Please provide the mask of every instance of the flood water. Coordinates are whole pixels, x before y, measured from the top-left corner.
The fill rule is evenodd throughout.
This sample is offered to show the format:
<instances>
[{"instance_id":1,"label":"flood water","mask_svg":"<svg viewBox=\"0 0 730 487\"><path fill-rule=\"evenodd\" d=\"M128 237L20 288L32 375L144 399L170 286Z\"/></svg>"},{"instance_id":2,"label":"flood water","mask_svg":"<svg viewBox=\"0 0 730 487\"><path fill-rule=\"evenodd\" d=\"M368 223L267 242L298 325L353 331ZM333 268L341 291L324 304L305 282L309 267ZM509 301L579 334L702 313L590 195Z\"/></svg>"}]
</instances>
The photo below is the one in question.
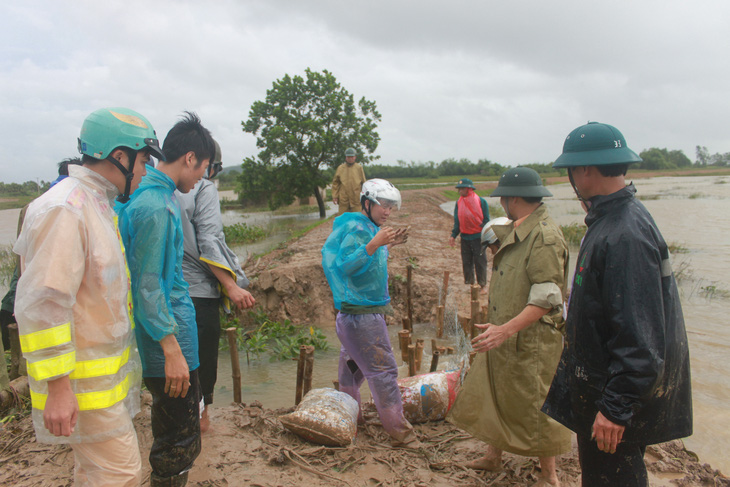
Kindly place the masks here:
<instances>
[{"instance_id":1,"label":"flood water","mask_svg":"<svg viewBox=\"0 0 730 487\"><path fill-rule=\"evenodd\" d=\"M673 267L678 279L690 346L693 390L694 435L684 441L687 447L698 454L701 460L725 472L730 472L730 387L730 368L726 365L730 356L730 327L726 326L730 294L730 176L667 177L636 180L637 194L652 214L667 242L683 248L673 256ZM265 354L247 364L245 352L240 351L243 388L243 402L261 401L268 409L294 405L296 361L270 362ZM268 250L287 238L293 229L304 227L318 220L318 214L281 216L269 212L249 213L229 210L223 213L224 225L242 222L267 227L271 234L267 241L234 248L243 262L249 252L258 253ZM339 344L331 323L322 327L328 338L330 351L316 352L312 387L330 387L337 376ZM549 186L555 197L545 199L552 216L559 224L582 223L584 215L568 184ZM230 362L228 352L221 352L215 405L227 405L232 400ZM8 245L15 241L18 210L1 210L0 215L0 246ZM432 324L415 325L415 335L426 340L423 369L427 369L430 362L430 339L434 333ZM397 325L390 328L395 354L399 357ZM449 363L440 362L439 370L454 367L463 356L452 357ZM488 198L490 206L499 206L497 198ZM407 375L407 366L401 366L399 376ZM366 384L363 388L363 398L368 396ZM329 215L337 209L330 203ZM571 249L573 257L578 249Z\"/></svg>"}]
</instances>

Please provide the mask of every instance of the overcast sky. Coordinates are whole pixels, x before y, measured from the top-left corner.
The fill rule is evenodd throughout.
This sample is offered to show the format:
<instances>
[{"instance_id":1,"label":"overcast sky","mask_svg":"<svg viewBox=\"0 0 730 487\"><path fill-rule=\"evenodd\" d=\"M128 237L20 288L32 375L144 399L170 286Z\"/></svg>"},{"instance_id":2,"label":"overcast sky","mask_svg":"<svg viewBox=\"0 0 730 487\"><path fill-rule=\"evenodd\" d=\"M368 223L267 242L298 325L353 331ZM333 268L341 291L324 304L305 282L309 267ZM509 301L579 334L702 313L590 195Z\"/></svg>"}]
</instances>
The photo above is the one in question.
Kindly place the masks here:
<instances>
[{"instance_id":1,"label":"overcast sky","mask_svg":"<svg viewBox=\"0 0 730 487\"><path fill-rule=\"evenodd\" d=\"M53 180L57 161L77 154L76 139L84 118L98 107L129 106L149 118L162 140L183 110L196 111L222 146L225 165L239 164L244 157L256 154L255 137L240 130L253 101L263 100L273 81L287 75L304 75L304 69L329 70L352 95L375 101L383 119L379 126L381 162L442 160L448 158L487 159L505 165L553 161L561 152L563 140L572 129L592 119L618 126L635 152L654 147L682 150L694 162L696 145L706 146L711 153L730 151L730 2L726 0L640 0L600 2L586 0L464 1L278 1L274 0L144 1L3 1L0 10L0 181Z\"/></svg>"}]
</instances>

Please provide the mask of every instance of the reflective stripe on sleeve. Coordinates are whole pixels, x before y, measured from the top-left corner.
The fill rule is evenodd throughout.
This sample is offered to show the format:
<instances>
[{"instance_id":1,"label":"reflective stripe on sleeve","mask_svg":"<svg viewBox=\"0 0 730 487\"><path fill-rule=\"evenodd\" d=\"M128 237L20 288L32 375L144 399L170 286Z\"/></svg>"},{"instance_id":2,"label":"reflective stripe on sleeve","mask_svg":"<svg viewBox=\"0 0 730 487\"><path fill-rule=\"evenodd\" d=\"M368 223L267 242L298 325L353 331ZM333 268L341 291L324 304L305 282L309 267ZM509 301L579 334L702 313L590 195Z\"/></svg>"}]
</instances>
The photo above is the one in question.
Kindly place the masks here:
<instances>
[{"instance_id":1,"label":"reflective stripe on sleeve","mask_svg":"<svg viewBox=\"0 0 730 487\"><path fill-rule=\"evenodd\" d=\"M114 375L128 362L130 354L130 347L127 347L121 355L77 362L75 370L70 375L70 379L83 379L104 376Z\"/></svg>"},{"instance_id":2,"label":"reflective stripe on sleeve","mask_svg":"<svg viewBox=\"0 0 730 487\"><path fill-rule=\"evenodd\" d=\"M51 377L56 376L65 375L73 371L76 364L76 352L72 351L61 355L47 359L34 362L27 362L28 374L37 381L45 380Z\"/></svg>"},{"instance_id":3,"label":"reflective stripe on sleeve","mask_svg":"<svg viewBox=\"0 0 730 487\"><path fill-rule=\"evenodd\" d=\"M65 344L71 342L71 327L70 322L57 326L26 334L20 335L20 342L23 353L30 353L39 350Z\"/></svg>"},{"instance_id":4,"label":"reflective stripe on sleeve","mask_svg":"<svg viewBox=\"0 0 730 487\"><path fill-rule=\"evenodd\" d=\"M81 393L75 394L81 411L102 409L110 407L124 399L127 395L129 390L131 379L129 373L121 382L109 390ZM44 410L48 396L47 394L36 393L32 389L31 394L32 406L39 410Z\"/></svg>"}]
</instances>

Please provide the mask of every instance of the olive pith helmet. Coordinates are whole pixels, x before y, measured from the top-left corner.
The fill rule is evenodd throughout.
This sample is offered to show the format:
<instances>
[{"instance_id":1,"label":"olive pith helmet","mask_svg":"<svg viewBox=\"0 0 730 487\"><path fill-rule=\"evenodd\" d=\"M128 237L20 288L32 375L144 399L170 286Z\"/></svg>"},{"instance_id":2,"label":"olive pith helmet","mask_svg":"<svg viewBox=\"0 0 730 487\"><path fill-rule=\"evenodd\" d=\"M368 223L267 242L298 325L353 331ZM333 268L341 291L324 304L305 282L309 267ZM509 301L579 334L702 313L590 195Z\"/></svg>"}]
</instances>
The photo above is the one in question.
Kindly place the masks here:
<instances>
[{"instance_id":1,"label":"olive pith helmet","mask_svg":"<svg viewBox=\"0 0 730 487\"><path fill-rule=\"evenodd\" d=\"M213 157L209 164L207 171L207 179L213 179L222 169L222 152L219 143L214 139L215 152Z\"/></svg>"},{"instance_id":2,"label":"olive pith helmet","mask_svg":"<svg viewBox=\"0 0 730 487\"><path fill-rule=\"evenodd\" d=\"M554 196L543 185L542 180L537 172L531 168L523 167L517 167L509 169L503 173L499 180L498 187L492 192L490 196L497 197L539 197Z\"/></svg>"},{"instance_id":3,"label":"olive pith helmet","mask_svg":"<svg viewBox=\"0 0 730 487\"><path fill-rule=\"evenodd\" d=\"M356 150L353 148L347 148L345 152L345 156L348 157L356 156Z\"/></svg>"},{"instance_id":4,"label":"olive pith helmet","mask_svg":"<svg viewBox=\"0 0 730 487\"><path fill-rule=\"evenodd\" d=\"M154 129L148 120L137 112L124 107L99 109L93 112L84 120L78 140L78 151L93 158L102 160L108 158L113 150L120 147L125 147L137 151L147 148L153 156L164 161L165 157L161 149Z\"/></svg>"},{"instance_id":5,"label":"olive pith helmet","mask_svg":"<svg viewBox=\"0 0 730 487\"><path fill-rule=\"evenodd\" d=\"M476 189L473 184L472 180L471 180L467 178L463 178L458 181L458 182L455 187L458 188L467 188Z\"/></svg>"},{"instance_id":6,"label":"olive pith helmet","mask_svg":"<svg viewBox=\"0 0 730 487\"><path fill-rule=\"evenodd\" d=\"M627 146L625 138L619 130L610 125L597 122L590 122L573 130L565 140L562 153L555 161L552 167L557 168L587 166L597 166L619 164L629 164L643 161L636 153Z\"/></svg>"}]
</instances>

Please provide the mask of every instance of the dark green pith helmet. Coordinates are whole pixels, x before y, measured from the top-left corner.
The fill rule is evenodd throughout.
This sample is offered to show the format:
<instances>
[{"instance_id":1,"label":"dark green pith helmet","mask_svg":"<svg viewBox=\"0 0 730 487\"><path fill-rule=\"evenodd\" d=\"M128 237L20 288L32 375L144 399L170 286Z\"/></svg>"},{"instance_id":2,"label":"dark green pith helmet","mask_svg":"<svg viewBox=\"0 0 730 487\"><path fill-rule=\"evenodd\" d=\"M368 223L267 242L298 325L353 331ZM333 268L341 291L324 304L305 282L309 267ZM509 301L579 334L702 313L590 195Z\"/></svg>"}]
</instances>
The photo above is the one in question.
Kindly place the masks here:
<instances>
[{"instance_id":1,"label":"dark green pith helmet","mask_svg":"<svg viewBox=\"0 0 730 487\"><path fill-rule=\"evenodd\" d=\"M498 187L492 192L490 196L497 197L540 197L553 196L543 185L542 180L537 172L531 168L523 167L509 168L499 179Z\"/></svg>"},{"instance_id":2,"label":"dark green pith helmet","mask_svg":"<svg viewBox=\"0 0 730 487\"><path fill-rule=\"evenodd\" d=\"M466 178L461 178L458 182L455 187L458 188L468 188L475 189L473 183L470 179Z\"/></svg>"},{"instance_id":3,"label":"dark green pith helmet","mask_svg":"<svg viewBox=\"0 0 730 487\"><path fill-rule=\"evenodd\" d=\"M562 153L553 164L554 168L623 164L637 163L643 161L635 152L628 148L624 137L620 131L611 125L595 122L590 122L573 130L565 140Z\"/></svg>"},{"instance_id":4,"label":"dark green pith helmet","mask_svg":"<svg viewBox=\"0 0 730 487\"><path fill-rule=\"evenodd\" d=\"M347 150L346 148L345 155L347 157L356 156L356 152L354 148L348 148Z\"/></svg>"}]
</instances>

